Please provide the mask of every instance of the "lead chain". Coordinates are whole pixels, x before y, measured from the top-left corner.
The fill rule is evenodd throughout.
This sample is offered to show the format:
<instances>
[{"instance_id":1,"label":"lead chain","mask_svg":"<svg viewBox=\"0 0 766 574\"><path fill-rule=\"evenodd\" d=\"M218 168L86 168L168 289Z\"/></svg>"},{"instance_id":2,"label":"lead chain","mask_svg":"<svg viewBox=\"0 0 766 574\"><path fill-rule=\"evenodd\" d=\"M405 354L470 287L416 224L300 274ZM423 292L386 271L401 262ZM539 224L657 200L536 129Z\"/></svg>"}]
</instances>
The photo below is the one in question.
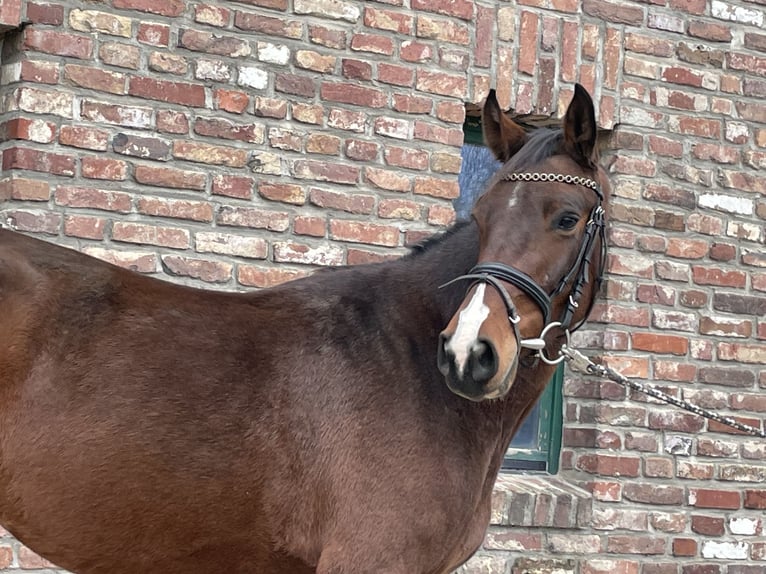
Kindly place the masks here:
<instances>
[{"instance_id":1,"label":"lead chain","mask_svg":"<svg viewBox=\"0 0 766 574\"><path fill-rule=\"evenodd\" d=\"M712 411L702 408L684 400L678 399L659 390L654 387L632 381L611 368L593 363L590 359L578 351L565 345L561 348L561 353L573 369L586 374L603 377L664 402L709 419L731 427L748 434L766 439L766 431L741 423L730 417L720 415Z\"/></svg>"}]
</instances>

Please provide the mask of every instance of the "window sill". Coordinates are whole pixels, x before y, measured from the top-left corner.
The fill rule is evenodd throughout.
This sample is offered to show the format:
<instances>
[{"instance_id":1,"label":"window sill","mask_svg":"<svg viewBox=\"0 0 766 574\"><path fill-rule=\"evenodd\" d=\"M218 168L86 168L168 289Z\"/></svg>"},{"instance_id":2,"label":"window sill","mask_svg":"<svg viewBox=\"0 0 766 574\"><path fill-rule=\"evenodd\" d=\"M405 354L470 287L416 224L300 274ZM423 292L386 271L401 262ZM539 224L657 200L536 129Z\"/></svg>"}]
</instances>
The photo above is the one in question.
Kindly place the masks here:
<instances>
[{"instance_id":1,"label":"window sill","mask_svg":"<svg viewBox=\"0 0 766 574\"><path fill-rule=\"evenodd\" d=\"M590 525L592 512L592 497L590 493L561 479L557 476L501 473L498 477L493 491L491 524L497 526L536 527L565 528L569 529L586 528Z\"/></svg>"}]
</instances>

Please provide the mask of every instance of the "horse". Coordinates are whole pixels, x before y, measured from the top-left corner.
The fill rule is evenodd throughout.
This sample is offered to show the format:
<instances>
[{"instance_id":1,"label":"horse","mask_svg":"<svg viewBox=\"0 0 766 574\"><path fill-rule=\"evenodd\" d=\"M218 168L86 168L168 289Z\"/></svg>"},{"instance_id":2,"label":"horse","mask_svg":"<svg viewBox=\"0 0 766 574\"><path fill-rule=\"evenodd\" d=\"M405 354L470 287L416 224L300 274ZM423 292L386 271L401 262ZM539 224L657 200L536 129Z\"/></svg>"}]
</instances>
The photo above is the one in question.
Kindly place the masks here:
<instances>
[{"instance_id":1,"label":"horse","mask_svg":"<svg viewBox=\"0 0 766 574\"><path fill-rule=\"evenodd\" d=\"M332 269L261 291L241 293L201 290L142 275L10 230L0 231L0 523L29 548L76 574L247 574L443 574L458 568L480 547L489 521L491 495L508 443L552 375L557 349L589 313L604 268L604 202L609 196L609 179L598 161L596 124L591 96L578 84L559 129L524 130L503 113L492 91L482 109L486 142L503 166L476 203L471 217L393 261Z\"/></svg>"}]
</instances>

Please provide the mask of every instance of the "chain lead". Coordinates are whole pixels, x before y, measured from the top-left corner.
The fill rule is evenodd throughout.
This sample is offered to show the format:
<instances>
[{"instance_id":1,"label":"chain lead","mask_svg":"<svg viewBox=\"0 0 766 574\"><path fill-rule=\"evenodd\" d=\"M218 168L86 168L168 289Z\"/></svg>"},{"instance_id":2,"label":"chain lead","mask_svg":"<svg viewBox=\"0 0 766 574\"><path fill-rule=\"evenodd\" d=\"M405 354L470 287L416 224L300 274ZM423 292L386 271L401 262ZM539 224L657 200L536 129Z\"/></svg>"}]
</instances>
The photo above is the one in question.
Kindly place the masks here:
<instances>
[{"instance_id":1,"label":"chain lead","mask_svg":"<svg viewBox=\"0 0 766 574\"><path fill-rule=\"evenodd\" d=\"M585 374L603 377L664 402L709 419L731 427L745 433L766 439L766 431L741 423L730 417L720 415L714 412L697 406L687 401L675 398L653 387L630 380L623 375L610 368L596 364L580 352L565 345L561 350L562 355L573 369Z\"/></svg>"}]
</instances>

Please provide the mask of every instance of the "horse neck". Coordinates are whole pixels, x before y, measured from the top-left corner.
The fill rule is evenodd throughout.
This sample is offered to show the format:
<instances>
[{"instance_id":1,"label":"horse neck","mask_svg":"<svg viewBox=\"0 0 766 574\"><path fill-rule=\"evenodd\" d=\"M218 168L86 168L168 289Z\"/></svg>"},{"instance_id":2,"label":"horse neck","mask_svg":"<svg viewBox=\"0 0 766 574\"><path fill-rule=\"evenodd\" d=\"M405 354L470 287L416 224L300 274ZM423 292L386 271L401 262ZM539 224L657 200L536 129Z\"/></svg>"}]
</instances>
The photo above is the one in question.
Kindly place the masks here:
<instances>
[{"instance_id":1,"label":"horse neck","mask_svg":"<svg viewBox=\"0 0 766 574\"><path fill-rule=\"evenodd\" d=\"M457 225L442 237L433 241L419 253L414 253L398 262L400 271L404 278L412 278L407 282L410 289L416 289L419 285L421 292L416 304L429 306L431 311L443 322L443 328L456 311L465 295L467 286L466 282L458 282L447 285L452 280L467 273L478 262L479 242L479 234L477 224L472 220Z\"/></svg>"}]
</instances>

